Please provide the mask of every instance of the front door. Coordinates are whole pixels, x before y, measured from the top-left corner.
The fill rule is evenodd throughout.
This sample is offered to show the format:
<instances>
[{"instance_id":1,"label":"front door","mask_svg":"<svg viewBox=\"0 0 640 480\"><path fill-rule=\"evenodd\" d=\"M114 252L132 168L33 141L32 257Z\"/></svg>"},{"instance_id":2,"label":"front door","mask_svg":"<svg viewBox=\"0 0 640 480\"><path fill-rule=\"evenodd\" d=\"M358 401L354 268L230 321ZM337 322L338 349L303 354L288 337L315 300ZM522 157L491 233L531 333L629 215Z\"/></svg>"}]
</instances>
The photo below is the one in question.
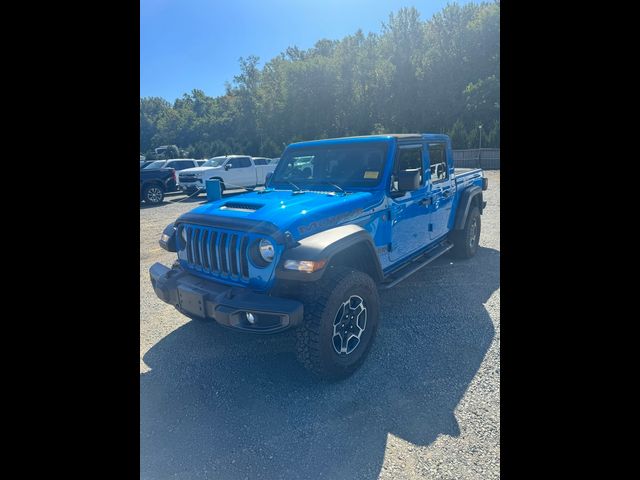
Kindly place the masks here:
<instances>
[{"instance_id":1,"label":"front door","mask_svg":"<svg viewBox=\"0 0 640 480\"><path fill-rule=\"evenodd\" d=\"M390 212L392 231L391 240L391 250L388 256L392 262L396 261L413 253L428 244L430 240L429 229L429 218L431 214L427 189L427 178L424 165L428 165L423 143L415 144L400 145L396 155L390 191L392 201ZM398 191L397 179L399 170L414 169L419 167L421 172L420 188L415 191L403 193Z\"/></svg>"},{"instance_id":2,"label":"front door","mask_svg":"<svg viewBox=\"0 0 640 480\"><path fill-rule=\"evenodd\" d=\"M233 189L248 186L255 186L255 172L249 157L235 157L228 160L224 168L226 171L224 177L225 188L229 189Z\"/></svg>"}]
</instances>

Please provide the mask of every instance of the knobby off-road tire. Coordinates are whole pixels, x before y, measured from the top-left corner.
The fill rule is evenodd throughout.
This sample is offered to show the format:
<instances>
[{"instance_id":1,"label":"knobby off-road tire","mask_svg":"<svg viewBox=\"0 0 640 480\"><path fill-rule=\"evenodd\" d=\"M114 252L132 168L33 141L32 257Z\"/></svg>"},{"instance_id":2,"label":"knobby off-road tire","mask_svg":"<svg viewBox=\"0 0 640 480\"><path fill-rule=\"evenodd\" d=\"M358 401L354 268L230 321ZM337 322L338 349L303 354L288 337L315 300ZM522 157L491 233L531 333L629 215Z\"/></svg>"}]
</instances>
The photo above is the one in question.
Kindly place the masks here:
<instances>
[{"instance_id":1,"label":"knobby off-road tire","mask_svg":"<svg viewBox=\"0 0 640 480\"><path fill-rule=\"evenodd\" d=\"M320 282L312 286L305 300L304 313L304 324L296 330L296 348L299 361L318 378L329 380L338 380L347 377L360 367L370 350L378 326L379 310L379 298L376 284L370 276L362 272L346 267L330 267Z\"/></svg>"},{"instance_id":2,"label":"knobby off-road tire","mask_svg":"<svg viewBox=\"0 0 640 480\"><path fill-rule=\"evenodd\" d=\"M477 252L481 226L481 215L478 207L474 206L469 213L463 230L453 231L450 238L454 245L451 251L456 258L465 259L473 257Z\"/></svg>"}]
</instances>

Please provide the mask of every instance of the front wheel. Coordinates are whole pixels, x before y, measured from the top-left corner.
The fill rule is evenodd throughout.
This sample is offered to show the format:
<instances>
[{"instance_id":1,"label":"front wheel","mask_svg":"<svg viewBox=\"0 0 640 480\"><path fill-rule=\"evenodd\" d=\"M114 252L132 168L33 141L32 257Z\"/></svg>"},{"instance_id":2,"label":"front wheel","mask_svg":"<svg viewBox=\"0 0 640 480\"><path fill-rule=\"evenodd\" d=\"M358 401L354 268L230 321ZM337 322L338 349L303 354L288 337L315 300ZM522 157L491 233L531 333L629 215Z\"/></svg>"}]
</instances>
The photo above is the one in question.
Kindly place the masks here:
<instances>
[{"instance_id":1,"label":"front wheel","mask_svg":"<svg viewBox=\"0 0 640 480\"><path fill-rule=\"evenodd\" d=\"M370 276L362 272L344 267L330 267L319 284L314 286L312 299L305 303L304 325L297 330L297 355L302 364L315 375L323 379L336 380L348 377L361 365L369 352L378 326L379 308L379 297L375 283Z\"/></svg>"},{"instance_id":2,"label":"front wheel","mask_svg":"<svg viewBox=\"0 0 640 480\"><path fill-rule=\"evenodd\" d=\"M481 215L478 207L474 206L469 213L464 226L462 230L452 232L451 239L454 245L452 252L456 258L472 258L476 253L478 248L481 226Z\"/></svg>"}]
</instances>

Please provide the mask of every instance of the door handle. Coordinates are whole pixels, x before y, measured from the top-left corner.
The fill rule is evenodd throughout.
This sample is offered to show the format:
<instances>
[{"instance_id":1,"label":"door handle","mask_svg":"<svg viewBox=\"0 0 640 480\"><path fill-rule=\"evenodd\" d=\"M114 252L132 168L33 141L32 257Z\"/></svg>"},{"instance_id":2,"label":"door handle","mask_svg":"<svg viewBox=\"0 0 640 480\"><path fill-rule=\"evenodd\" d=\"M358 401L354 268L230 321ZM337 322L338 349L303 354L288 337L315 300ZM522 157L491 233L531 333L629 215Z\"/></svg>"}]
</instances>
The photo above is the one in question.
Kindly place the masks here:
<instances>
[{"instance_id":1,"label":"door handle","mask_svg":"<svg viewBox=\"0 0 640 480\"><path fill-rule=\"evenodd\" d=\"M423 197L419 202L420 205L427 206L431 205L432 201L431 197Z\"/></svg>"}]
</instances>

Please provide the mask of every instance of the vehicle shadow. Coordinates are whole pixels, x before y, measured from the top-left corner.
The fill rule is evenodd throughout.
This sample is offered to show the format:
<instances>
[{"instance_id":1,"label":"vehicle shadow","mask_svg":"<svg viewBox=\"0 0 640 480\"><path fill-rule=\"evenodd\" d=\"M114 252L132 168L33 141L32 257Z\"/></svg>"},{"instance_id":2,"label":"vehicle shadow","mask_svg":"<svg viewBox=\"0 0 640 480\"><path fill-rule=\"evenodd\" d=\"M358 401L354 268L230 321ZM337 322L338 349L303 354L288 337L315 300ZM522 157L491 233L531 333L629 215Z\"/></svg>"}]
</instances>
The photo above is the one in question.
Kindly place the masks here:
<instances>
[{"instance_id":1,"label":"vehicle shadow","mask_svg":"<svg viewBox=\"0 0 640 480\"><path fill-rule=\"evenodd\" d=\"M483 304L499 287L499 251L481 247L474 259L458 262L444 256L390 290L381 292L381 322L377 338L366 364L350 378L336 384L314 381L294 360L292 335L258 337L225 330L213 322L191 321L153 345L143 359L150 371L140 375L141 479L180 478L355 478L375 479L381 471L388 433L418 445L429 445L440 434L458 436L460 432L454 411L479 368L494 336L494 326Z\"/></svg>"}]
</instances>

